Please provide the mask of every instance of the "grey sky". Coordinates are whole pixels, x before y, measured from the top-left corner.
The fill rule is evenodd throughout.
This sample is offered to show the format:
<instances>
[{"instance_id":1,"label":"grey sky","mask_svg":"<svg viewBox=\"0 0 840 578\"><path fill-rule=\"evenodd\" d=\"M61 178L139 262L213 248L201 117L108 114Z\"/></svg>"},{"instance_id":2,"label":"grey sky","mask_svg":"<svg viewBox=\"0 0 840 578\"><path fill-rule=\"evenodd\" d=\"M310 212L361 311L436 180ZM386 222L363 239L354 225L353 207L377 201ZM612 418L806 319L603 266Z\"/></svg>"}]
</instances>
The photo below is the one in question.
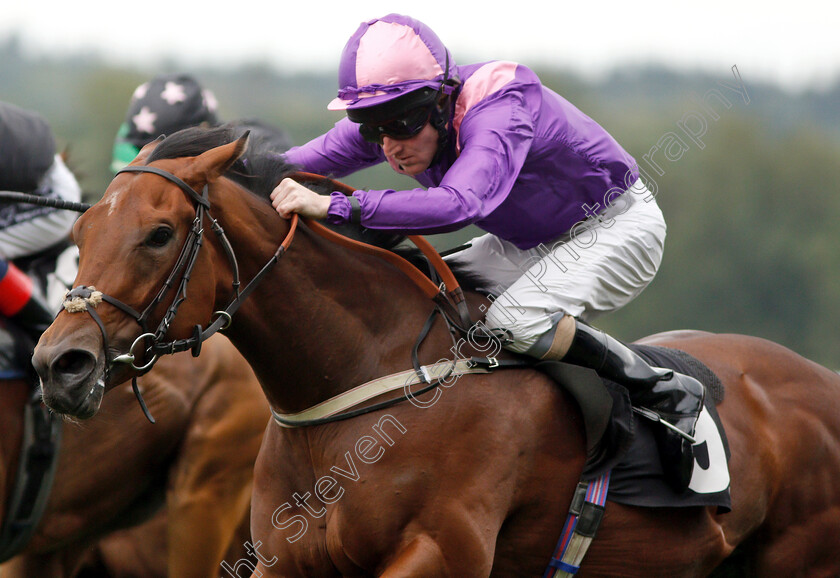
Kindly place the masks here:
<instances>
[{"instance_id":1,"label":"grey sky","mask_svg":"<svg viewBox=\"0 0 840 578\"><path fill-rule=\"evenodd\" d=\"M707 0L701 4L639 0L632 2L588 2L489 0L480 3L430 0L409 4L390 1L341 2L295 1L184 2L176 0L145 0L141 2L114 2L110 0L82 0L75 2L48 0L36 3L6 2L0 16L0 40L17 31L27 49L39 54L96 52L115 63L153 63L168 56L186 64L236 65L261 61L291 72L303 70L334 71L343 45L361 21L395 11L410 14L431 25L461 63L492 59L509 59L536 66L550 63L592 76L622 65L655 62L679 69L700 70L726 75L734 63L747 81L771 81L793 90L826 85L840 77L840 35L836 30L840 9L832 3L807 0L785 5L785 11L769 9L772 3Z\"/></svg>"}]
</instances>

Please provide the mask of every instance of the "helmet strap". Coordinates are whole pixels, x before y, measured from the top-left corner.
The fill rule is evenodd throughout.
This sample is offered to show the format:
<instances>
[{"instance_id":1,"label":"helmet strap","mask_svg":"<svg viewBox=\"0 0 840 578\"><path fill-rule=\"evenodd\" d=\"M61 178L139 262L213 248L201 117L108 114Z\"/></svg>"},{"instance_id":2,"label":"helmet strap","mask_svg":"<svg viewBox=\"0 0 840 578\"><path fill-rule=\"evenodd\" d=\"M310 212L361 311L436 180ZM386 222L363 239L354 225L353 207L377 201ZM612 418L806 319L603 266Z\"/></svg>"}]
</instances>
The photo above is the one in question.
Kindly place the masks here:
<instances>
[{"instance_id":1,"label":"helmet strap","mask_svg":"<svg viewBox=\"0 0 840 578\"><path fill-rule=\"evenodd\" d=\"M436 107L430 119L430 123L438 131L438 144L437 149L431 164L437 163L443 155L449 143L449 122L454 116L455 101L460 83L457 77L454 79L450 79L449 51L445 49L445 64L444 77L442 81L438 92L439 96L446 95L445 103Z\"/></svg>"},{"instance_id":2,"label":"helmet strap","mask_svg":"<svg viewBox=\"0 0 840 578\"><path fill-rule=\"evenodd\" d=\"M450 91L446 93L445 101L436 106L430 118L430 124L438 131L438 138L437 149L433 158L430 164L435 164L441 159L449 144L450 122L454 114L455 97L453 95L457 85L450 85Z\"/></svg>"}]
</instances>

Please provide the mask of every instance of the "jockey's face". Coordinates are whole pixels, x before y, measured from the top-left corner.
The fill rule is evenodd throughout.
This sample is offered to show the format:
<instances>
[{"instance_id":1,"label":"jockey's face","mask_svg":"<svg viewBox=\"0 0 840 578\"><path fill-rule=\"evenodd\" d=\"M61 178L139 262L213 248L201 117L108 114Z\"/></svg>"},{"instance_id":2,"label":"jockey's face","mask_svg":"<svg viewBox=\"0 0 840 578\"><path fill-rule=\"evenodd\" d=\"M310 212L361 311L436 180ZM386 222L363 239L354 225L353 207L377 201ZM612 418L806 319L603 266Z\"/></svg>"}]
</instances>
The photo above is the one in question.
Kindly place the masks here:
<instances>
[{"instance_id":1,"label":"jockey's face","mask_svg":"<svg viewBox=\"0 0 840 578\"><path fill-rule=\"evenodd\" d=\"M408 139L396 139L386 135L382 137L382 149L390 165L395 171L412 176L419 174L428 169L437 151L439 137L438 132L428 121L420 132Z\"/></svg>"}]
</instances>

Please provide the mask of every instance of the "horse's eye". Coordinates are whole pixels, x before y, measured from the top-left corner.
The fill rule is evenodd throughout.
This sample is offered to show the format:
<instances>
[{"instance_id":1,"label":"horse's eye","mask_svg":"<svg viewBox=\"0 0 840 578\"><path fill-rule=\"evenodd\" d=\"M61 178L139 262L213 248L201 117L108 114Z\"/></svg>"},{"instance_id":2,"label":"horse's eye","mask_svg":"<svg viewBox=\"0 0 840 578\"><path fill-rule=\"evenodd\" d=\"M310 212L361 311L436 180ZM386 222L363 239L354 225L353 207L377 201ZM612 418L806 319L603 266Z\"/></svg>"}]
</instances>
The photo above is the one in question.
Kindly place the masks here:
<instances>
[{"instance_id":1,"label":"horse's eye","mask_svg":"<svg viewBox=\"0 0 840 578\"><path fill-rule=\"evenodd\" d=\"M166 226L161 226L150 234L146 241L146 245L153 247L162 247L166 245L172 237L173 233L172 229Z\"/></svg>"}]
</instances>

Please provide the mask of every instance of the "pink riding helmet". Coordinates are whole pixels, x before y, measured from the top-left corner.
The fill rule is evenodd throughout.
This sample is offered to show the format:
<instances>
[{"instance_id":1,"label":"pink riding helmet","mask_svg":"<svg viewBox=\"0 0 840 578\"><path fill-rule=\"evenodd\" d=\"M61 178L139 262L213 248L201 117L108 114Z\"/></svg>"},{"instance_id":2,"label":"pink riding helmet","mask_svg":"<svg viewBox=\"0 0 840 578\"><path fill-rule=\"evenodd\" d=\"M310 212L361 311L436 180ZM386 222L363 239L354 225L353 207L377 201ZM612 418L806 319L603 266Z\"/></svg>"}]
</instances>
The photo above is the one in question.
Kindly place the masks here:
<instances>
[{"instance_id":1,"label":"pink riding helmet","mask_svg":"<svg viewBox=\"0 0 840 578\"><path fill-rule=\"evenodd\" d=\"M454 88L445 82L450 80L450 71L455 65L453 58L436 34L426 25L410 17L397 14L389 15L362 23L344 47L339 66L339 84L338 97L329 103L328 110L360 109L382 104L414 90L429 87L441 90L448 95Z\"/></svg>"}]
</instances>

